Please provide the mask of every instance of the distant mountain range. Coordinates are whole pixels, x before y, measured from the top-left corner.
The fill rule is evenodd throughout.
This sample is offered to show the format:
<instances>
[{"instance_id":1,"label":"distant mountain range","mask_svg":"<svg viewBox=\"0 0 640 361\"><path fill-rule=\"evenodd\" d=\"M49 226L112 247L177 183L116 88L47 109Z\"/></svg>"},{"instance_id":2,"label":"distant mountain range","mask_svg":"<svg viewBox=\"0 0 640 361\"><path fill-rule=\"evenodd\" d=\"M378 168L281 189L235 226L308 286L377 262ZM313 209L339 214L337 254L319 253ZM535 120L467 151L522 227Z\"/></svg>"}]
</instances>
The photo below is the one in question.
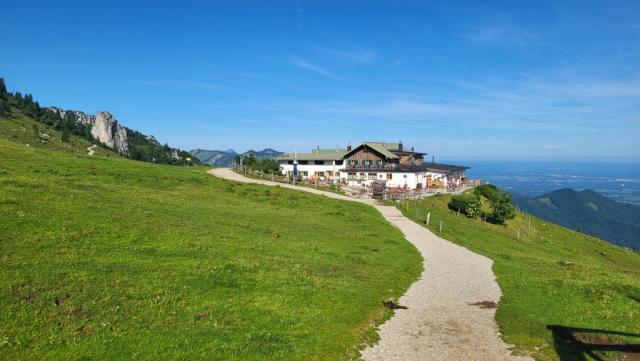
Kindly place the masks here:
<instances>
[{"instance_id":1,"label":"distant mountain range","mask_svg":"<svg viewBox=\"0 0 640 361\"><path fill-rule=\"evenodd\" d=\"M640 206L614 201L593 190L576 191L571 189L559 189L534 198L513 194L513 203L526 212L553 223L587 234L591 234L615 244L640 251Z\"/></svg>"},{"instance_id":2,"label":"distant mountain range","mask_svg":"<svg viewBox=\"0 0 640 361\"><path fill-rule=\"evenodd\" d=\"M266 148L260 151L250 150L241 154L238 153L231 149L223 151L219 150L213 150L195 149L190 151L191 155L199 159L201 163L216 166L227 166L232 163L238 154L242 156L253 154L258 159L263 159L272 158L280 155L284 153L270 148Z\"/></svg>"}]
</instances>

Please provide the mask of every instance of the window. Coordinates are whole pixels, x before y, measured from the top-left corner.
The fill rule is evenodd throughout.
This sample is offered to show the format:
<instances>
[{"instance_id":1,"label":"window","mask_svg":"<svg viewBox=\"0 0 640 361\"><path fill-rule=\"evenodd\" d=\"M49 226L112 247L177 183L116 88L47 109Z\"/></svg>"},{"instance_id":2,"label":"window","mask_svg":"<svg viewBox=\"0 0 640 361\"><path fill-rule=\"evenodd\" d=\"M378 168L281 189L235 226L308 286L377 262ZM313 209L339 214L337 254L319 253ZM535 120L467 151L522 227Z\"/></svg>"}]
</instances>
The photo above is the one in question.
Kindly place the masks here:
<instances>
[{"instance_id":1,"label":"window","mask_svg":"<svg viewBox=\"0 0 640 361\"><path fill-rule=\"evenodd\" d=\"M308 161L306 160L301 160L297 162L300 163L298 164L304 165L308 164Z\"/></svg>"},{"instance_id":2,"label":"window","mask_svg":"<svg viewBox=\"0 0 640 361\"><path fill-rule=\"evenodd\" d=\"M335 163L335 165L341 165L343 164L343 160L336 160Z\"/></svg>"},{"instance_id":3,"label":"window","mask_svg":"<svg viewBox=\"0 0 640 361\"><path fill-rule=\"evenodd\" d=\"M386 173L386 179L388 180L392 180L392 173Z\"/></svg>"},{"instance_id":4,"label":"window","mask_svg":"<svg viewBox=\"0 0 640 361\"><path fill-rule=\"evenodd\" d=\"M376 166L380 166L381 164L381 160L376 160L375 162Z\"/></svg>"},{"instance_id":5,"label":"window","mask_svg":"<svg viewBox=\"0 0 640 361\"><path fill-rule=\"evenodd\" d=\"M355 179L356 177L356 173L348 173L348 178L351 179Z\"/></svg>"},{"instance_id":6,"label":"window","mask_svg":"<svg viewBox=\"0 0 640 361\"><path fill-rule=\"evenodd\" d=\"M353 163L352 164L357 167L358 165L358 160L352 160Z\"/></svg>"},{"instance_id":7,"label":"window","mask_svg":"<svg viewBox=\"0 0 640 361\"><path fill-rule=\"evenodd\" d=\"M368 173L368 179L373 180L377 179L376 178L376 173Z\"/></svg>"},{"instance_id":8,"label":"window","mask_svg":"<svg viewBox=\"0 0 640 361\"><path fill-rule=\"evenodd\" d=\"M286 162L289 164L293 164L293 160L290 160Z\"/></svg>"},{"instance_id":9,"label":"window","mask_svg":"<svg viewBox=\"0 0 640 361\"><path fill-rule=\"evenodd\" d=\"M317 160L313 162L315 163L313 164L318 165L324 165L324 161L322 160Z\"/></svg>"}]
</instances>

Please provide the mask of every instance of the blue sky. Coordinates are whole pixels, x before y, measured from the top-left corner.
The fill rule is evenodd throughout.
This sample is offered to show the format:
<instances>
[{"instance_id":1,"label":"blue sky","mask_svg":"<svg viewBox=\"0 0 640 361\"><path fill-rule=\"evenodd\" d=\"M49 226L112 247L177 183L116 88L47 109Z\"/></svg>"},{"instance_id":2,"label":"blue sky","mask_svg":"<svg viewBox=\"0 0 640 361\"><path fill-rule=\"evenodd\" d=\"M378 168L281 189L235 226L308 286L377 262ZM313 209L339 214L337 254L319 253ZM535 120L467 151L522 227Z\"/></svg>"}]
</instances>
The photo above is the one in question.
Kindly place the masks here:
<instances>
[{"instance_id":1,"label":"blue sky","mask_svg":"<svg viewBox=\"0 0 640 361\"><path fill-rule=\"evenodd\" d=\"M188 149L260 149L267 147L288 151L357 143L363 140L402 141L441 159L640 160L640 1L516 1L484 2L370 1L140 2L57 1L35 2L25 0L4 3L0 12L0 73L11 91L31 92L41 104L92 112L109 109L124 125L155 135L159 140Z\"/></svg>"}]
</instances>

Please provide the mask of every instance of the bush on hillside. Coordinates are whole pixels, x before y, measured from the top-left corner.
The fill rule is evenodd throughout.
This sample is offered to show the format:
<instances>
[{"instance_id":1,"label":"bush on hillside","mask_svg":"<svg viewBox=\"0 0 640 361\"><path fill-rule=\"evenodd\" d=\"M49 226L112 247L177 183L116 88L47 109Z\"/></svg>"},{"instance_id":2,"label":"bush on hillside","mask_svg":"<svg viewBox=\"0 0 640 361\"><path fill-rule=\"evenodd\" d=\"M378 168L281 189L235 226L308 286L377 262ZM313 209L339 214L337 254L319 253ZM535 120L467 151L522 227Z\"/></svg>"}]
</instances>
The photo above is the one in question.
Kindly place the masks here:
<instances>
[{"instance_id":1,"label":"bush on hillside","mask_svg":"<svg viewBox=\"0 0 640 361\"><path fill-rule=\"evenodd\" d=\"M469 217L474 218L479 218L482 214L482 203L479 197L473 194L465 193L466 194L454 195L451 199L447 206L452 210L461 212Z\"/></svg>"},{"instance_id":2,"label":"bush on hillside","mask_svg":"<svg viewBox=\"0 0 640 361\"><path fill-rule=\"evenodd\" d=\"M505 221L514 218L516 214L515 208L508 202L503 201L492 204L492 211L489 216L488 220L492 223L499 224L504 224Z\"/></svg>"},{"instance_id":3,"label":"bush on hillside","mask_svg":"<svg viewBox=\"0 0 640 361\"><path fill-rule=\"evenodd\" d=\"M487 220L492 223L499 224L504 224L505 221L515 217L515 209L511 204L512 196L508 193L501 190L494 185L490 184L484 184L474 188L474 194L479 197L482 196L486 198L490 201L492 210L487 216L488 216Z\"/></svg>"},{"instance_id":4,"label":"bush on hillside","mask_svg":"<svg viewBox=\"0 0 640 361\"><path fill-rule=\"evenodd\" d=\"M498 189L495 185L489 184L483 184L479 186L478 186L474 189L474 193L478 196L483 196L489 200L492 201L497 201L500 197L503 192Z\"/></svg>"}]
</instances>

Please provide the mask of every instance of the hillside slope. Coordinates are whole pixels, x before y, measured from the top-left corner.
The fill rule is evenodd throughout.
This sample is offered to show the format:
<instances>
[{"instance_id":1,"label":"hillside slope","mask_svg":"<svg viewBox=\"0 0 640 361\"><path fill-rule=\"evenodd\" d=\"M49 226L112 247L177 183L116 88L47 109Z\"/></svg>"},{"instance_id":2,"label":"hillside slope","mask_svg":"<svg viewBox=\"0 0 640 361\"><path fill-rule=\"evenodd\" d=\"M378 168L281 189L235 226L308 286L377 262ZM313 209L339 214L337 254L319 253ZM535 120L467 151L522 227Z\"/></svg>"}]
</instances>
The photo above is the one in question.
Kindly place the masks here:
<instances>
[{"instance_id":1,"label":"hillside slope","mask_svg":"<svg viewBox=\"0 0 640 361\"><path fill-rule=\"evenodd\" d=\"M496 316L506 342L515 344L520 352L533 355L537 360L614 360L621 356L606 350L624 350L617 339L635 345L640 344L640 254L522 213L503 225L494 225L479 219L468 218L449 209L447 205L451 198L448 194L410 202L401 206L405 215L424 225L428 212L431 216L428 228L440 236L494 260L493 269L503 294ZM602 343L598 347L591 342Z\"/></svg>"},{"instance_id":2,"label":"hillside slope","mask_svg":"<svg viewBox=\"0 0 640 361\"><path fill-rule=\"evenodd\" d=\"M560 189L535 198L529 198L515 194L512 201L526 212L546 220L587 234L591 234L621 246L628 247L640 251L640 206L624 203L616 202L592 190L577 191L570 189Z\"/></svg>"},{"instance_id":3,"label":"hillside slope","mask_svg":"<svg viewBox=\"0 0 640 361\"><path fill-rule=\"evenodd\" d=\"M130 161L104 149L90 157L84 147L90 143L72 136L69 143L54 141L36 144L29 138L34 122L27 119L0 120L0 309L0 360L58 360L81 359L112 360L212 360L336 360L354 358L360 344L375 337L372 326L391 314L380 302L388 298L397 299L421 273L421 259L415 248L370 207L282 189L231 183L206 175L203 167L177 167ZM60 135L46 129L53 139Z\"/></svg>"},{"instance_id":4,"label":"hillside slope","mask_svg":"<svg viewBox=\"0 0 640 361\"><path fill-rule=\"evenodd\" d=\"M8 118L25 117L56 130L61 133L61 139L66 141L73 135L127 157L137 160L155 163L182 165L199 163L198 159L190 159L189 153L160 143L152 136L146 135L121 125L116 118L107 111L99 111L95 116L86 114L82 112L65 110L56 107L42 108L30 93L23 95L19 92L11 92L7 91L3 78L0 78L0 117Z\"/></svg>"},{"instance_id":5,"label":"hillside slope","mask_svg":"<svg viewBox=\"0 0 640 361\"><path fill-rule=\"evenodd\" d=\"M12 109L8 114L0 115L0 138L23 146L29 148L52 150L80 155L87 155L92 151L94 155L106 157L121 157L112 151L103 147L100 147L89 141L83 138L75 136L70 136L68 141L62 141L63 133L58 130L29 118L19 111Z\"/></svg>"}]
</instances>

